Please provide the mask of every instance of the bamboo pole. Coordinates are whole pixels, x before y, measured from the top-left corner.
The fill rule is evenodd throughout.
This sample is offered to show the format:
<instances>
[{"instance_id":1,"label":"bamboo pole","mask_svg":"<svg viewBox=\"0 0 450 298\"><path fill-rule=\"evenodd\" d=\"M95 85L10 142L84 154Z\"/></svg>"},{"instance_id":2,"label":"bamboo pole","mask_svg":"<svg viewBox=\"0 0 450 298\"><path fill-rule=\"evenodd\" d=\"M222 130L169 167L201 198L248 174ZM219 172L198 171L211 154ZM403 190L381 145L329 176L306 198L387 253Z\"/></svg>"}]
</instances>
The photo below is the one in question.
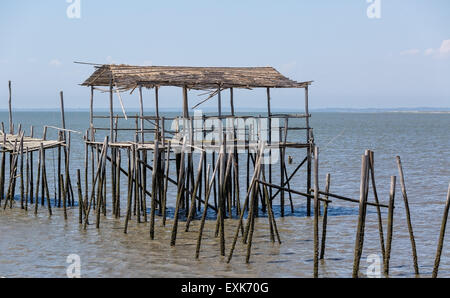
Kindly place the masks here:
<instances>
[{"instance_id":1,"label":"bamboo pole","mask_svg":"<svg viewBox=\"0 0 450 298\"><path fill-rule=\"evenodd\" d=\"M444 241L446 228L450 206L450 183L449 185L447 197L447 198L443 216L442 221L439 240L438 243L436 255L433 272L432 275L433 278L437 278L441 257Z\"/></svg>"},{"instance_id":2,"label":"bamboo pole","mask_svg":"<svg viewBox=\"0 0 450 298\"><path fill-rule=\"evenodd\" d=\"M406 189L403 171L401 160L399 155L396 157L400 178L401 188L405 207L406 217L409 233L412 249L413 260L415 273L417 275L419 275L418 259L417 256L416 246L411 219L408 199Z\"/></svg>"}]
</instances>

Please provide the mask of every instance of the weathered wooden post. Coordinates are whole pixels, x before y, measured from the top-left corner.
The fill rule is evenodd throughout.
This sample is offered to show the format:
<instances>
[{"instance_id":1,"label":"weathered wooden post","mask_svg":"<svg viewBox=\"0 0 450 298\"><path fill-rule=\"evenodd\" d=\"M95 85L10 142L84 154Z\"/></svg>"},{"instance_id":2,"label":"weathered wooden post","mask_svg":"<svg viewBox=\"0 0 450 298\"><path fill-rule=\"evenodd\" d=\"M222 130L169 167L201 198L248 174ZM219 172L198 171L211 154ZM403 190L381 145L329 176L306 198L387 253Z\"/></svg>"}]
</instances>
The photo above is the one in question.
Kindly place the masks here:
<instances>
[{"instance_id":1,"label":"weathered wooden post","mask_svg":"<svg viewBox=\"0 0 450 298\"><path fill-rule=\"evenodd\" d=\"M450 183L449 185L447 199L442 220L441 231L440 229L440 234L435 261L432 277L437 279L440 262L443 245L445 234L448 217L448 215L450 207Z\"/></svg>"},{"instance_id":2,"label":"weathered wooden post","mask_svg":"<svg viewBox=\"0 0 450 298\"><path fill-rule=\"evenodd\" d=\"M324 259L326 244L327 221L328 213L328 201L324 201L324 206L323 220L322 235L321 248L320 255L320 259L323 260ZM326 193L329 193L330 186L331 180L331 176L329 172L326 177L326 181L325 190ZM328 195L326 195L324 199L328 200Z\"/></svg>"},{"instance_id":3,"label":"weathered wooden post","mask_svg":"<svg viewBox=\"0 0 450 298\"><path fill-rule=\"evenodd\" d=\"M392 176L391 179L390 196L388 212L387 233L386 251L384 252L386 253L385 257L384 270L385 275L388 276L389 274L389 266L390 262L391 250L393 235L393 224L394 216L395 200L396 180L396 176Z\"/></svg>"},{"instance_id":4,"label":"weathered wooden post","mask_svg":"<svg viewBox=\"0 0 450 298\"><path fill-rule=\"evenodd\" d=\"M13 122L12 113L12 94L11 85L11 81L8 82L9 94L9 101L8 99L9 107L9 118L10 134L14 134Z\"/></svg>"},{"instance_id":5,"label":"weathered wooden post","mask_svg":"<svg viewBox=\"0 0 450 298\"><path fill-rule=\"evenodd\" d=\"M364 237L365 219L366 210L367 194L367 186L368 164L368 155L363 155L362 158L361 172L360 193L359 211L357 231L355 239L354 260L352 278L358 278L359 269L363 246Z\"/></svg>"},{"instance_id":6,"label":"weathered wooden post","mask_svg":"<svg viewBox=\"0 0 450 298\"><path fill-rule=\"evenodd\" d=\"M415 272L416 275L419 275L418 259L417 256L416 246L411 219L408 199L406 189L403 171L402 165L401 161L400 156L396 156L400 177L401 187L402 191L405 208L406 216L410 238L412 249L413 260Z\"/></svg>"},{"instance_id":7,"label":"weathered wooden post","mask_svg":"<svg viewBox=\"0 0 450 298\"><path fill-rule=\"evenodd\" d=\"M319 149L316 145L314 148L314 278L318 278L319 254L319 177Z\"/></svg>"}]
</instances>

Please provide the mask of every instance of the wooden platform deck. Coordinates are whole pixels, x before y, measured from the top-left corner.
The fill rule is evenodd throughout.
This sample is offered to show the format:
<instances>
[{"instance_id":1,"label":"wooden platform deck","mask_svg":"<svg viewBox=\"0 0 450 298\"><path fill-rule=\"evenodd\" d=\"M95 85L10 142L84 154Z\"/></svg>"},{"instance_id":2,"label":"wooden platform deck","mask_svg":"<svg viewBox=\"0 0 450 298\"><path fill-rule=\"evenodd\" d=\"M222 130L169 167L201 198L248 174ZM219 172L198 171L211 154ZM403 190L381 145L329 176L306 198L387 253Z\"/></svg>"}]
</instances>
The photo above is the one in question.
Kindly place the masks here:
<instances>
[{"instance_id":1,"label":"wooden platform deck","mask_svg":"<svg viewBox=\"0 0 450 298\"><path fill-rule=\"evenodd\" d=\"M65 146L64 142L55 140L45 140L37 138L33 138L24 136L23 139L23 148L25 152L28 148L28 152L39 151L41 143L43 145L44 149L48 149L55 148L59 146ZM14 152L18 150L20 145L21 139L19 135L8 134L4 135L1 131L0 134L0 150L3 152Z\"/></svg>"}]
</instances>

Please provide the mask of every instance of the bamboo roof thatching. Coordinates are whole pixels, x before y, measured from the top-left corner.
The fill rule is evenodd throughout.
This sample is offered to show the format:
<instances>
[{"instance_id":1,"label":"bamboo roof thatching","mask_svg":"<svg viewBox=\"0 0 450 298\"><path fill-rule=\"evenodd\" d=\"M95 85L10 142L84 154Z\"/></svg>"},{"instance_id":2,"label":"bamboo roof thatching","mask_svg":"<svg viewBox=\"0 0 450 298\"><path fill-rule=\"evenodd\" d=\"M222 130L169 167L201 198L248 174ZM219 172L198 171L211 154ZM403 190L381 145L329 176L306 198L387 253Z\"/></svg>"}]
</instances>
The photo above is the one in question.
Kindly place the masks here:
<instances>
[{"instance_id":1,"label":"bamboo roof thatching","mask_svg":"<svg viewBox=\"0 0 450 298\"><path fill-rule=\"evenodd\" d=\"M158 86L169 86L186 87L190 89L217 89L220 85L220 89L235 88L304 88L312 82L296 82L284 76L272 67L190 67L168 66L142 66L120 65L103 65L96 66L96 70L81 86L109 86L112 80L114 86L123 90L133 89L140 85L144 87L151 88Z\"/></svg>"}]
</instances>

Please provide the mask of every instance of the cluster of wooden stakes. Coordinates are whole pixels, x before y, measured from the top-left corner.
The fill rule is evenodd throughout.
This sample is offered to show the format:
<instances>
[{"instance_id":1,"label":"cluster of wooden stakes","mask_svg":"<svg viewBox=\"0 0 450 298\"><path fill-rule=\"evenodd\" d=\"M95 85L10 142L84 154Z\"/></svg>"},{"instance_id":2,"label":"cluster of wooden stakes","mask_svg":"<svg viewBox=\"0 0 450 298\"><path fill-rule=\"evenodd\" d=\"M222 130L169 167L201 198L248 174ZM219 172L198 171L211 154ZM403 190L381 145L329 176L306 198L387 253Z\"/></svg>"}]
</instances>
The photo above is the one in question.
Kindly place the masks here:
<instances>
[{"instance_id":1,"label":"cluster of wooden stakes","mask_svg":"<svg viewBox=\"0 0 450 298\"><path fill-rule=\"evenodd\" d=\"M85 156L84 191L81 170L77 169L77 192L75 196L70 176L70 166L71 130L65 128L63 97L61 92L62 119L63 127L58 129L58 140L46 140L48 126L44 127L43 138L34 138L32 129L28 137L20 125L15 135L10 111L10 134L6 133L3 122L1 132L0 199L3 209L12 208L16 204L15 189L18 182L20 190L20 209L29 210L29 204L34 204L34 214L38 213L38 205L47 206L48 214L52 216L52 205L45 160L46 149L58 149L58 177L56 181L53 207L62 208L67 220L67 208L78 206L79 223L87 230L91 213L95 212L95 226L100 229L101 219L107 215L107 162L111 163L112 213L117 219L121 217L120 181L122 173L128 180L124 233L128 232L128 225L133 215L138 223L149 222L149 238L155 239L155 219L157 215L162 217L162 225L166 227L168 183L173 183L177 188L176 202L170 244L175 247L180 223L180 213L184 210L186 215L185 232L189 231L190 223L201 214L195 256L199 258L208 209L216 212L216 235L220 244L220 255L226 257L227 262L231 261L240 235L246 248L246 263L250 261L255 224L260 208L267 216L271 242L282 244L272 203L279 192L285 192L314 201L314 277L319 277L319 259L324 259L326 243L328 208L332 202L331 198L359 204L359 211L354 250L353 277L358 278L364 240L367 206L375 207L377 212L380 243L385 275L388 276L393 236L396 183L396 176L391 177L391 185L388 205L380 204L376 188L374 169L374 153L368 149L362 157L360 188L360 199L353 199L330 192L331 175L327 173L324 191L319 189L319 148L314 145L309 149L313 157L313 174L314 186L305 193L285 186L290 182L279 185L268 182L265 176L264 161L268 144L260 141L249 156L247 167L253 162L253 174L247 181L247 190L242 204L240 200L237 150L228 150L225 140L220 146L217 159L212 164L206 164L206 151L198 148L201 152L196 173L189 165L193 164L193 147L185 141L178 142L165 140L155 137L153 148L153 165L147 164L147 156L138 146L138 141L127 145L127 157L123 158L119 147L114 147L107 136L101 144L89 141L89 130L85 137ZM415 275L419 274L416 247L401 160L397 157L400 181L411 245ZM433 276L437 278L450 203L450 186L440 234ZM232 207L236 210L237 226L227 255L225 243L225 218L233 218ZM169 166L171 151L176 152L177 180L169 178ZM382 207L388 210L386 240L383 232ZM37 175L33 178L33 152L38 152ZM151 191L147 190L146 169L151 170ZM217 201L210 203L210 197L218 183ZM92 180L89 184L89 148L91 151ZM368 201L370 184L373 191L374 202ZM121 159L128 161L128 170L121 168ZM148 218L146 197L150 197L150 218ZM6 163L9 156L9 180L7 184ZM204 196L202 196L202 177L206 177L203 187ZM321 238L319 223L322 218ZM186 181L190 181L190 187L186 187ZM274 196L272 190L278 191Z\"/></svg>"}]
</instances>

